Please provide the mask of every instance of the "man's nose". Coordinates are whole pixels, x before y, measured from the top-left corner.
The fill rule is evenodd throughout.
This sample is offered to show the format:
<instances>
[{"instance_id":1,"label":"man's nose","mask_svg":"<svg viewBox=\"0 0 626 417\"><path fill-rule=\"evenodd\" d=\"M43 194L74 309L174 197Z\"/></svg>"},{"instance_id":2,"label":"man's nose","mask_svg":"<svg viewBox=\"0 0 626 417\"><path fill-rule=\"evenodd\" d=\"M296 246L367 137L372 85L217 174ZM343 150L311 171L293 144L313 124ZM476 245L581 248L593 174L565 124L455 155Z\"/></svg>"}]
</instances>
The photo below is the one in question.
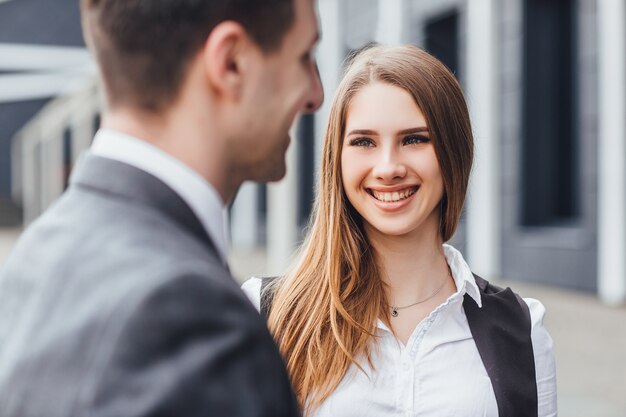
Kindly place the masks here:
<instances>
[{"instance_id":1,"label":"man's nose","mask_svg":"<svg viewBox=\"0 0 626 417\"><path fill-rule=\"evenodd\" d=\"M311 66L311 87L307 101L305 104L304 112L308 113L316 111L322 105L324 98L324 93L317 62L313 62Z\"/></svg>"}]
</instances>

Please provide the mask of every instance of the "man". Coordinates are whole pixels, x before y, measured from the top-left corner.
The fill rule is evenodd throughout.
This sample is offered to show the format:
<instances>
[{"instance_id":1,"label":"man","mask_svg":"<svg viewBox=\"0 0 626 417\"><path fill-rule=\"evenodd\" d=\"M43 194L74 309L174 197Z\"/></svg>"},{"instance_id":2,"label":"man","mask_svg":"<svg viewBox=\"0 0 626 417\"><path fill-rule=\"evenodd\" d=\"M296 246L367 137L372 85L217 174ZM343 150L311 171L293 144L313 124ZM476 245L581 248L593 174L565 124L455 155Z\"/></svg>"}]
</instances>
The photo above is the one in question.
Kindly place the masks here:
<instances>
[{"instance_id":1,"label":"man","mask_svg":"<svg viewBox=\"0 0 626 417\"><path fill-rule=\"evenodd\" d=\"M0 415L4 417L135 416L297 416L298 410L282 361L261 319L231 277L226 266L222 211L244 180L279 180L285 173L284 155L289 143L288 130L299 112L316 110L322 100L322 90L311 52L319 35L313 0L80 0L85 38L100 68L106 99L106 110L91 151L75 168L69 189L55 205L26 230L0 275L0 304L11 313L0 318Z\"/></svg>"}]
</instances>

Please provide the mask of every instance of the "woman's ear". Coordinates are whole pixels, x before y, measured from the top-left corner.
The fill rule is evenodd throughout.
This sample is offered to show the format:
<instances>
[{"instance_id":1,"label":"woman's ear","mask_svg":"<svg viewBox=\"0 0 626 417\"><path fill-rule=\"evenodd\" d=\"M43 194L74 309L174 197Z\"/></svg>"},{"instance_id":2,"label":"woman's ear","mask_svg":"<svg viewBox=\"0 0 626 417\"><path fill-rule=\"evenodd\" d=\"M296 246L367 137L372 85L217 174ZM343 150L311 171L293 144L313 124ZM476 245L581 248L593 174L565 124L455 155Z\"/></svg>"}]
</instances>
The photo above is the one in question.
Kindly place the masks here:
<instances>
[{"instance_id":1,"label":"woman's ear","mask_svg":"<svg viewBox=\"0 0 626 417\"><path fill-rule=\"evenodd\" d=\"M205 43L202 53L202 60L207 83L212 90L219 96L228 100L236 101L240 98L243 85L246 62L251 40L242 26L236 22L226 21L219 24L212 30Z\"/></svg>"}]
</instances>

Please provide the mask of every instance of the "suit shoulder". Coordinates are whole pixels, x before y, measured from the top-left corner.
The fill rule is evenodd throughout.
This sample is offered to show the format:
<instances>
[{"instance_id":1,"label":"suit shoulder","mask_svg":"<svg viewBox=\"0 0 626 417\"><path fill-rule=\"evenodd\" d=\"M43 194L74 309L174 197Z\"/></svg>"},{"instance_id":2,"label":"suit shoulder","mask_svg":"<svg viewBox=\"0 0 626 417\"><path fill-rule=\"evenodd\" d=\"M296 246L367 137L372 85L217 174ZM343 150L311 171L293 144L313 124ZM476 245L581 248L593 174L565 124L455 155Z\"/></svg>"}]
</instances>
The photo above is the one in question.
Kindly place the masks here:
<instances>
[{"instance_id":1,"label":"suit shoulder","mask_svg":"<svg viewBox=\"0 0 626 417\"><path fill-rule=\"evenodd\" d=\"M252 404L270 415L286 415L286 408L295 409L287 375L277 350L261 318L237 286L221 291L219 286L199 274L187 274L155 287L137 303L121 328L108 360L102 369L102 377L94 391L89 408L101 410L113 406L112 400L131 400L137 404L154 406L155 410L144 410L146 415L158 412L164 415L200 415L201 410L214 410L221 415L256 415L250 410L242 414L240 404ZM143 386L138 394L134 388L138 384ZM155 399L155 403L142 401L149 398ZM145 387L145 381L153 381Z\"/></svg>"}]
</instances>

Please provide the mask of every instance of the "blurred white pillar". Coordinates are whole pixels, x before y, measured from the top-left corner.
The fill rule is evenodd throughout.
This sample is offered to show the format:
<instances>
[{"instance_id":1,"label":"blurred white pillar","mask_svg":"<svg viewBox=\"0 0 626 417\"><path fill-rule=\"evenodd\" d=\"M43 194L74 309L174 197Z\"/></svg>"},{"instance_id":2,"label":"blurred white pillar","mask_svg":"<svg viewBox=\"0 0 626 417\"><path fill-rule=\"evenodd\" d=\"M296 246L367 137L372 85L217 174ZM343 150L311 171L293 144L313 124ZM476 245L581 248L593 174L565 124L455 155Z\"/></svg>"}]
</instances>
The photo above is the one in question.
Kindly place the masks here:
<instances>
[{"instance_id":1,"label":"blurred white pillar","mask_svg":"<svg viewBox=\"0 0 626 417\"><path fill-rule=\"evenodd\" d=\"M267 211L267 272L272 275L279 275L284 273L291 259L295 249L298 234L297 223L297 145L295 125L291 132L292 142L286 154L287 171L286 175L280 182L268 184Z\"/></svg>"},{"instance_id":2,"label":"blurred white pillar","mask_svg":"<svg viewBox=\"0 0 626 417\"><path fill-rule=\"evenodd\" d=\"M317 50L317 60L324 93L324 101L321 107L315 115L315 139L316 139L314 164L317 172L320 164L323 138L326 127L333 95L339 83L344 57L344 41L342 37L341 7L342 1L336 0L319 0L318 4L322 38Z\"/></svg>"},{"instance_id":3,"label":"blurred white pillar","mask_svg":"<svg viewBox=\"0 0 626 417\"><path fill-rule=\"evenodd\" d=\"M399 45L403 43L404 15L403 11L404 1L402 0L378 0L378 18L376 36L376 42L386 45Z\"/></svg>"},{"instance_id":4,"label":"blurred white pillar","mask_svg":"<svg viewBox=\"0 0 626 417\"><path fill-rule=\"evenodd\" d=\"M39 213L40 205L40 195L39 188L40 175L37 174L41 166L39 160L38 147L38 143L34 140L24 137L19 137L21 154L18 156L21 160L20 166L21 172L21 191L22 206L24 211L23 222L26 227Z\"/></svg>"},{"instance_id":5,"label":"blurred white pillar","mask_svg":"<svg viewBox=\"0 0 626 417\"><path fill-rule=\"evenodd\" d=\"M71 124L72 139L71 156L72 165L76 162L83 151L89 148L94 136L94 120L95 114L85 111L78 112L72 117Z\"/></svg>"},{"instance_id":6,"label":"blurred white pillar","mask_svg":"<svg viewBox=\"0 0 626 417\"><path fill-rule=\"evenodd\" d=\"M599 117L598 182L598 289L601 299L608 304L620 304L626 300L626 77L626 7L624 0L598 0L599 62Z\"/></svg>"},{"instance_id":7,"label":"blurred white pillar","mask_svg":"<svg viewBox=\"0 0 626 417\"><path fill-rule=\"evenodd\" d=\"M64 168L63 163L64 141L63 130L44 129L47 132L45 140L41 142L41 147L40 160L41 166L40 170L41 198L41 212L48 208L64 191Z\"/></svg>"},{"instance_id":8,"label":"blurred white pillar","mask_svg":"<svg viewBox=\"0 0 626 417\"><path fill-rule=\"evenodd\" d=\"M498 165L497 123L497 87L499 72L497 63L496 0L469 0L467 7L467 94L473 126L475 146L475 156L467 203L467 251L470 265L477 273L489 278L497 278L500 274L500 216L499 185L500 169Z\"/></svg>"},{"instance_id":9,"label":"blurred white pillar","mask_svg":"<svg viewBox=\"0 0 626 417\"><path fill-rule=\"evenodd\" d=\"M231 211L231 226L230 230L231 234L231 240L233 248L250 249L254 248L257 244L258 226L258 200L257 196L258 186L256 183L246 182L240 188L238 192Z\"/></svg>"},{"instance_id":10,"label":"blurred white pillar","mask_svg":"<svg viewBox=\"0 0 626 417\"><path fill-rule=\"evenodd\" d=\"M23 155L24 144L19 135L13 138L11 145L11 196L14 202L22 206L23 196L23 173L22 168L24 164Z\"/></svg>"},{"instance_id":11,"label":"blurred white pillar","mask_svg":"<svg viewBox=\"0 0 626 417\"><path fill-rule=\"evenodd\" d=\"M81 153L90 147L95 133L95 119L100 111L98 91L94 88L88 90L84 97L74 108L70 116L71 120L70 122L72 134L72 165L76 162Z\"/></svg>"}]
</instances>

